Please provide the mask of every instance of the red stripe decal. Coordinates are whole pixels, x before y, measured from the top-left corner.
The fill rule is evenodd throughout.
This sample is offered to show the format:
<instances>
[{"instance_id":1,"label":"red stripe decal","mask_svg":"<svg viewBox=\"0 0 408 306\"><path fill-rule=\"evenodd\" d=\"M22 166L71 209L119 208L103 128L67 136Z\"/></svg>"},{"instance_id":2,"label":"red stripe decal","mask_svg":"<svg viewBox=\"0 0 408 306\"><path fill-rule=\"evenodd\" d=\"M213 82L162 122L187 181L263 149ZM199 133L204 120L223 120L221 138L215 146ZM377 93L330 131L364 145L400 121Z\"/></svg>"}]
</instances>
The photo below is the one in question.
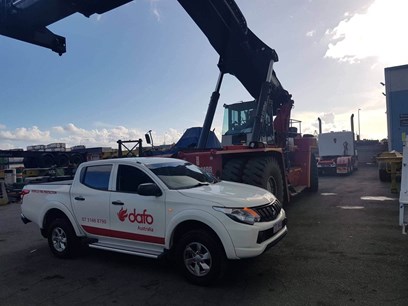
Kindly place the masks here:
<instances>
[{"instance_id":1,"label":"red stripe decal","mask_svg":"<svg viewBox=\"0 0 408 306\"><path fill-rule=\"evenodd\" d=\"M153 236L137 234L128 232L125 232L107 229L89 226L83 225L81 225L85 231L91 234L102 236L132 240L152 243L159 244L163 244L165 243L165 239L161 237L157 237Z\"/></svg>"},{"instance_id":2,"label":"red stripe decal","mask_svg":"<svg viewBox=\"0 0 408 306\"><path fill-rule=\"evenodd\" d=\"M42 190L31 190L31 192L35 193L50 194L54 194L58 193L56 191Z\"/></svg>"}]
</instances>

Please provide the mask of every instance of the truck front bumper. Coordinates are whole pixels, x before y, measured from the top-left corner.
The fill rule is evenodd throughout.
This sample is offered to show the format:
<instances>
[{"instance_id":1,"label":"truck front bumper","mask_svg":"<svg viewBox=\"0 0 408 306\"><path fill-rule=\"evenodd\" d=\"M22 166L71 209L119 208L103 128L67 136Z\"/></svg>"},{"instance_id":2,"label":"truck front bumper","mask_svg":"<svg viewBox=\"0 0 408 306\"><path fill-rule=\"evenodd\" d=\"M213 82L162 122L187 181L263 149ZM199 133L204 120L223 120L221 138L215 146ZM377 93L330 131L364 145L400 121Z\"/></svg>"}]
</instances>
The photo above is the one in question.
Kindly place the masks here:
<instances>
[{"instance_id":1,"label":"truck front bumper","mask_svg":"<svg viewBox=\"0 0 408 306\"><path fill-rule=\"evenodd\" d=\"M243 229L230 231L230 235L234 245L236 255L238 259L245 258L254 257L259 255L266 251L269 248L277 244L288 232L286 215L283 209L282 209L277 219L273 221L257 223L251 226L247 226Z\"/></svg>"},{"instance_id":2,"label":"truck front bumper","mask_svg":"<svg viewBox=\"0 0 408 306\"><path fill-rule=\"evenodd\" d=\"M260 255L266 251L268 249L275 245L281 240L283 239L286 234L287 234L288 230L286 224L283 228L272 237L263 243L256 245L258 246L247 248L236 248L236 253L239 258L245 258L254 257Z\"/></svg>"}]
</instances>

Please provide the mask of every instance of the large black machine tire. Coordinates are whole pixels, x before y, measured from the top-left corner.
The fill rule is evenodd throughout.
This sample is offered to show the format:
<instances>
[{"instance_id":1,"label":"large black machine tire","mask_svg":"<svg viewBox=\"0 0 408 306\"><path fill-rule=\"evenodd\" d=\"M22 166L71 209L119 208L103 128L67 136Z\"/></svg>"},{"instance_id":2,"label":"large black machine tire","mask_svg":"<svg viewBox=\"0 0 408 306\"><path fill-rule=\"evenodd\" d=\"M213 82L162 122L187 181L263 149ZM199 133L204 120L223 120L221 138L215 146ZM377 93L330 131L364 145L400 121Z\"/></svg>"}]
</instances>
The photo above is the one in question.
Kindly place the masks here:
<instances>
[{"instance_id":1,"label":"large black machine tire","mask_svg":"<svg viewBox=\"0 0 408 306\"><path fill-rule=\"evenodd\" d=\"M46 153L42 154L39 160L39 166L42 168L49 168L56 165L56 162L53 155L49 153Z\"/></svg>"},{"instance_id":2,"label":"large black machine tire","mask_svg":"<svg viewBox=\"0 0 408 306\"><path fill-rule=\"evenodd\" d=\"M24 157L23 161L25 169L26 168L35 168L39 167L38 165L38 161L35 157L29 156L28 157Z\"/></svg>"},{"instance_id":3,"label":"large black machine tire","mask_svg":"<svg viewBox=\"0 0 408 306\"><path fill-rule=\"evenodd\" d=\"M83 162L85 161L82 155L77 153L75 153L70 156L70 163L75 166L77 166Z\"/></svg>"},{"instance_id":4,"label":"large black machine tire","mask_svg":"<svg viewBox=\"0 0 408 306\"><path fill-rule=\"evenodd\" d=\"M79 242L79 238L75 234L75 232L70 223L67 219L62 218L58 218L53 221L50 225L48 229L48 243L51 251L56 257L63 258L70 258L74 256L78 248Z\"/></svg>"},{"instance_id":5,"label":"large black machine tire","mask_svg":"<svg viewBox=\"0 0 408 306\"><path fill-rule=\"evenodd\" d=\"M58 153L57 160L57 166L60 167L65 167L69 165L70 159L68 155L64 153L60 153L59 155Z\"/></svg>"},{"instance_id":6,"label":"large black machine tire","mask_svg":"<svg viewBox=\"0 0 408 306\"><path fill-rule=\"evenodd\" d=\"M266 157L262 158L254 158L249 160L246 165L244 169L243 179L243 183L249 184L263 188L269 191L274 194L277 199L282 203L284 203L284 197L285 193L284 190L284 186L283 175L280 167L276 159L272 157Z\"/></svg>"},{"instance_id":7,"label":"large black machine tire","mask_svg":"<svg viewBox=\"0 0 408 306\"><path fill-rule=\"evenodd\" d=\"M242 179L243 171L246 161L245 159L232 159L228 161L227 161L223 168L221 179L224 180L236 182L242 182Z\"/></svg>"},{"instance_id":8,"label":"large black machine tire","mask_svg":"<svg viewBox=\"0 0 408 306\"><path fill-rule=\"evenodd\" d=\"M204 286L209 285L222 276L226 263L226 257L221 243L211 234L204 230L199 229L186 232L177 243L176 248L176 259L183 275L191 282L195 284Z\"/></svg>"},{"instance_id":9,"label":"large black machine tire","mask_svg":"<svg viewBox=\"0 0 408 306\"><path fill-rule=\"evenodd\" d=\"M317 192L319 188L319 182L318 173L317 160L314 154L311 154L310 174L310 185L307 190L311 192Z\"/></svg>"}]
</instances>

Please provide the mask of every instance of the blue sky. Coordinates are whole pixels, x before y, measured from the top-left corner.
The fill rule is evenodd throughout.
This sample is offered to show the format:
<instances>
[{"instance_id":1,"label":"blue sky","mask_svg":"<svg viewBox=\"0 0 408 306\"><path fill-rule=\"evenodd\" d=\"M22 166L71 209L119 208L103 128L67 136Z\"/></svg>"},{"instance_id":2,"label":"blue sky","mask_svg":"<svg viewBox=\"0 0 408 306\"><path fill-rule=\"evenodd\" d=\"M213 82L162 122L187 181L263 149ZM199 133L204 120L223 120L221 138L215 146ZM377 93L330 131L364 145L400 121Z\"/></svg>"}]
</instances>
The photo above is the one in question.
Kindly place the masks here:
<instances>
[{"instance_id":1,"label":"blue sky","mask_svg":"<svg viewBox=\"0 0 408 306\"><path fill-rule=\"evenodd\" d=\"M155 144L176 142L187 127L202 126L210 96L215 87L218 74L218 56L199 29L179 4L172 0L136 0L103 15L93 15L89 19L77 13L50 26L50 30L67 38L67 53L60 57L50 50L0 36L0 102L0 149L21 148L31 145L64 142L69 146L83 144L87 146L116 146L117 139L141 139L146 131L152 130ZM381 139L387 137L384 89L380 84L384 79L384 67L407 64L408 58L406 36L408 3L404 0L236 0L247 21L249 28L261 39L278 53L280 61L273 66L283 86L293 95L295 106L292 112L294 118L302 121L302 133L314 133L317 129L317 117L323 118L323 131L350 130L350 116L354 112L356 128L359 108L362 139ZM223 104L249 100L250 96L235 78L229 75L224 78L221 95L213 125L217 134L221 133Z\"/></svg>"}]
</instances>

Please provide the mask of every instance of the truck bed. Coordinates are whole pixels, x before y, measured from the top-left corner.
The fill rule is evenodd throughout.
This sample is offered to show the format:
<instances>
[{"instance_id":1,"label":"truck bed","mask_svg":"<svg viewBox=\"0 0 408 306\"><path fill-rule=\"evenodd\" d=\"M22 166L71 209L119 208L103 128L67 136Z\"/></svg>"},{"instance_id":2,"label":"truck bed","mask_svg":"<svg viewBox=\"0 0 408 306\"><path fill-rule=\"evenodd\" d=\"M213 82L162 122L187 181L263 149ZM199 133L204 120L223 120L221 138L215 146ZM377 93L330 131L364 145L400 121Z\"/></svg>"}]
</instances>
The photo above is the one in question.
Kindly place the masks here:
<instances>
[{"instance_id":1,"label":"truck bed","mask_svg":"<svg viewBox=\"0 0 408 306\"><path fill-rule=\"evenodd\" d=\"M65 181L60 181L46 182L31 184L28 185L72 185L73 180L63 180Z\"/></svg>"}]
</instances>

